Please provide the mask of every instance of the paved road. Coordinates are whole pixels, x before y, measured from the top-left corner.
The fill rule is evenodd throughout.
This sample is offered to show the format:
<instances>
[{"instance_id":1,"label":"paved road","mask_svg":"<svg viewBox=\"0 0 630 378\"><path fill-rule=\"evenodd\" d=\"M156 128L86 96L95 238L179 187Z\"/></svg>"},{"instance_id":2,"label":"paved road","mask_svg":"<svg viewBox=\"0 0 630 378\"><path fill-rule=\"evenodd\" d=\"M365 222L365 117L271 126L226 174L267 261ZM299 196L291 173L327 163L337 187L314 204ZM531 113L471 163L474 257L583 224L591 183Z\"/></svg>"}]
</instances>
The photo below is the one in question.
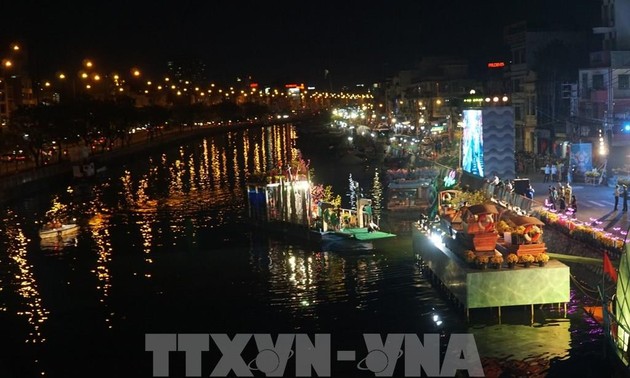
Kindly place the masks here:
<instances>
[{"instance_id":1,"label":"paved road","mask_svg":"<svg viewBox=\"0 0 630 378\"><path fill-rule=\"evenodd\" d=\"M623 199L619 201L618 211L613 211L614 207L614 199L613 192L614 188L602 185L593 185L582 183L572 183L573 193L576 197L578 206L576 217L581 222L603 229L608 232L623 237L623 233L627 232L630 225L629 212L621 212ZM553 184L558 186L558 183L544 183L542 174L538 175L529 175L530 183L535 188L535 193L534 200L543 204L548 196L549 190L549 186Z\"/></svg>"}]
</instances>

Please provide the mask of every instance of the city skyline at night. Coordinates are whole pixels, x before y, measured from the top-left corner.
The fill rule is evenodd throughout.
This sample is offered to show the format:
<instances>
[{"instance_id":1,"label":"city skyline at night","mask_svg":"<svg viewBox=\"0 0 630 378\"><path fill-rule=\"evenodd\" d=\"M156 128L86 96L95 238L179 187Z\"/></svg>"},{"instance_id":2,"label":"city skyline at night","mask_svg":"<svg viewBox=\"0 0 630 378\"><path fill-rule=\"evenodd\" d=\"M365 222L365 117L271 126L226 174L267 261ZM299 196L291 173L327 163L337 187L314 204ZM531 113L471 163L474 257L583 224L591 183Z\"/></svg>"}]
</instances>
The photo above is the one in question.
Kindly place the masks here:
<instances>
[{"instance_id":1,"label":"city skyline at night","mask_svg":"<svg viewBox=\"0 0 630 378\"><path fill-rule=\"evenodd\" d=\"M105 67L113 69L135 66L156 74L165 72L169 61L204 62L209 80L216 81L250 77L260 82L307 82L318 85L334 83L335 87L361 82L368 83L380 80L400 70L410 69L425 56L446 55L471 59L472 63L503 59L503 28L511 23L526 19L534 27L568 30L586 30L595 25L601 4L600 0L582 0L571 3L561 1L545 2L537 1L464 3L452 1L435 3L408 1L370 4L276 4L272 3L222 4L219 8L210 3L170 2L157 4L113 2L104 7L94 4L84 4L79 7L62 4L23 2L7 4L5 14L9 15L4 35L0 39L6 52L10 43L18 42L28 47L31 70L35 79L48 77L53 73L88 58Z\"/></svg>"}]
</instances>

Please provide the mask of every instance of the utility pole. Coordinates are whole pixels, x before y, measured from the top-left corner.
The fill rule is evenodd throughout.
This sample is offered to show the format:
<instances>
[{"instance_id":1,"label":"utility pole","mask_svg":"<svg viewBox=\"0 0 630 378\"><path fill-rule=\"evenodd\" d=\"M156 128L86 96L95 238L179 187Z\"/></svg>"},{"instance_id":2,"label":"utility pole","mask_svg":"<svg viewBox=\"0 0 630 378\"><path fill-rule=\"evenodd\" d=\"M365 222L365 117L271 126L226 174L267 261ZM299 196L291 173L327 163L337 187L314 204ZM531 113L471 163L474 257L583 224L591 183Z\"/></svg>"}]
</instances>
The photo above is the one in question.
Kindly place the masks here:
<instances>
[{"instance_id":1,"label":"utility pole","mask_svg":"<svg viewBox=\"0 0 630 378\"><path fill-rule=\"evenodd\" d=\"M608 72L607 95L607 108L604 133L608 146L606 147L610 148L610 144L612 137L613 128L614 120L614 105L613 80L613 74L612 65L609 64Z\"/></svg>"}]
</instances>

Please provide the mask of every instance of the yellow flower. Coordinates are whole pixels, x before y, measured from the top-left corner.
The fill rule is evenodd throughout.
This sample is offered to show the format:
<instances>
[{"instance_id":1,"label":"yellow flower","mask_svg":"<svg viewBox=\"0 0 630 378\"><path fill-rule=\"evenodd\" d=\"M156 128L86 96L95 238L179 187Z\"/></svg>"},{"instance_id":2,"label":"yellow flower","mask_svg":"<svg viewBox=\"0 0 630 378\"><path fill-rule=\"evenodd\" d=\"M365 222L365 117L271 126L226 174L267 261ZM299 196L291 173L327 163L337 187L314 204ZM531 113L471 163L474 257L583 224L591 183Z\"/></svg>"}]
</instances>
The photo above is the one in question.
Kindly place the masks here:
<instances>
[{"instance_id":1,"label":"yellow flower","mask_svg":"<svg viewBox=\"0 0 630 378\"><path fill-rule=\"evenodd\" d=\"M503 255L497 254L495 255L494 255L490 258L490 262L494 263L495 264L499 264L503 263L504 260L502 256Z\"/></svg>"},{"instance_id":2,"label":"yellow flower","mask_svg":"<svg viewBox=\"0 0 630 378\"><path fill-rule=\"evenodd\" d=\"M545 253L541 253L535 256L535 261L537 262L541 262L545 263L549 261L549 256Z\"/></svg>"},{"instance_id":3,"label":"yellow flower","mask_svg":"<svg viewBox=\"0 0 630 378\"><path fill-rule=\"evenodd\" d=\"M476 259L477 263L480 264L487 264L489 262L489 258L486 256L478 256Z\"/></svg>"},{"instance_id":4,"label":"yellow flower","mask_svg":"<svg viewBox=\"0 0 630 378\"><path fill-rule=\"evenodd\" d=\"M519 259L521 263L522 262L525 263L529 262L530 263L535 261L534 256L530 254L523 254L525 255L521 255Z\"/></svg>"}]
</instances>

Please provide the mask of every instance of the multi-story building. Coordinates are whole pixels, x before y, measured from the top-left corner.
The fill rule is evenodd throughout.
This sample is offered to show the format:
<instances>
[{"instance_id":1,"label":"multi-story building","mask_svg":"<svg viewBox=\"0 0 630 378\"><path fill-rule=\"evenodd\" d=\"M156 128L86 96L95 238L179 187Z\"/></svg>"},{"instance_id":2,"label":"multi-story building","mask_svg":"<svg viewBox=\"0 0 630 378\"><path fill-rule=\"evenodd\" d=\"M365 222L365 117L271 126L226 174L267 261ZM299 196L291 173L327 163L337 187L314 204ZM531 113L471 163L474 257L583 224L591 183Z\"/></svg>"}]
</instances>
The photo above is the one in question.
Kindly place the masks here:
<instances>
[{"instance_id":1,"label":"multi-story building","mask_svg":"<svg viewBox=\"0 0 630 378\"><path fill-rule=\"evenodd\" d=\"M481 85L477 80L471 78L468 60L460 58L435 56L423 58L413 69L401 71L388 84L385 93L386 112L389 119L403 120L419 127L431 127L435 125L442 125L446 128L452 128L456 123L455 119L462 107L463 99L469 95L471 89L479 89Z\"/></svg>"},{"instance_id":2,"label":"multi-story building","mask_svg":"<svg viewBox=\"0 0 630 378\"><path fill-rule=\"evenodd\" d=\"M12 112L22 105L33 105L37 102L33 92L32 85L27 68L27 52L24 46L20 44L15 43L10 46L10 49L7 54L2 56L2 65L0 69L0 126L9 119Z\"/></svg>"},{"instance_id":3,"label":"multi-story building","mask_svg":"<svg viewBox=\"0 0 630 378\"><path fill-rule=\"evenodd\" d=\"M584 32L535 30L524 21L510 25L505 28L504 36L510 55L510 63L506 72L506 77L510 83L512 104L515 118L515 142L517 150L542 154L557 154L560 142L567 137L567 119L571 117L569 102L561 96L562 84L575 77L579 64L579 56L586 55L590 35Z\"/></svg>"},{"instance_id":4,"label":"multi-story building","mask_svg":"<svg viewBox=\"0 0 630 378\"><path fill-rule=\"evenodd\" d=\"M594 33L602 36L602 49L591 53L588 68L579 69L578 98L578 121L576 127L579 137L593 143L595 148L595 155L601 154L609 160L608 168L629 166L628 155L630 151L630 17L630 0L603 0L601 26L593 28ZM600 145L600 136L602 140Z\"/></svg>"}]
</instances>

